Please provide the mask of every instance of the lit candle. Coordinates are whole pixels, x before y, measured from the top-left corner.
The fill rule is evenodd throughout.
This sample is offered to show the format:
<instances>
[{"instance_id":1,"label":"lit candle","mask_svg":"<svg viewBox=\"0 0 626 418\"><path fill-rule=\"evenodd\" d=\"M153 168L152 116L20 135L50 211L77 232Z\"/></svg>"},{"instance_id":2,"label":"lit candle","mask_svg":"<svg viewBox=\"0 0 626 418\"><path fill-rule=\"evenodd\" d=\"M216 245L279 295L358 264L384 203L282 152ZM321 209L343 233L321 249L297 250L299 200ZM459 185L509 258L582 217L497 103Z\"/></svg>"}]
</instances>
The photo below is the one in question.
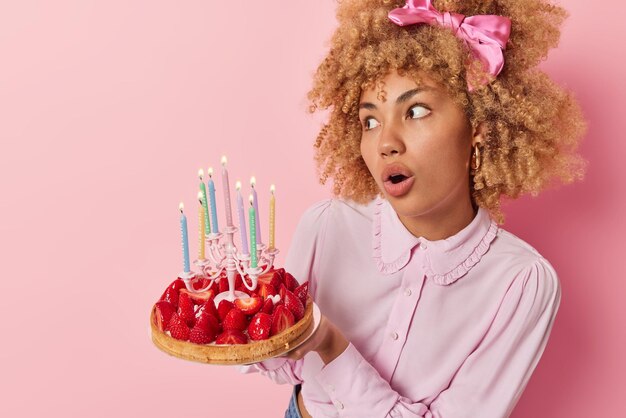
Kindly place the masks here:
<instances>
[{"instance_id":1,"label":"lit candle","mask_svg":"<svg viewBox=\"0 0 626 418\"><path fill-rule=\"evenodd\" d=\"M224 192L225 206L227 226L232 227L233 225L231 204L229 186L229 181L228 172L226 168L227 160L226 156L223 156L221 160L222 168L222 179Z\"/></svg>"},{"instance_id":2,"label":"lit candle","mask_svg":"<svg viewBox=\"0 0 626 418\"><path fill-rule=\"evenodd\" d=\"M202 192L198 192L198 199L200 204L199 209L199 257L198 255L199 260L205 260L205 235L204 231L205 223L205 205Z\"/></svg>"},{"instance_id":3,"label":"lit candle","mask_svg":"<svg viewBox=\"0 0 626 418\"><path fill-rule=\"evenodd\" d=\"M272 184L270 188L271 195L270 198L270 215L269 224L270 226L269 249L272 250L275 248L275 195L274 197L275 189L275 185Z\"/></svg>"},{"instance_id":4,"label":"lit candle","mask_svg":"<svg viewBox=\"0 0 626 418\"><path fill-rule=\"evenodd\" d=\"M241 194L241 182L237 180L236 184L237 196L237 205L239 220L239 225L242 247L242 254L249 255L248 245L246 225L245 218L242 195Z\"/></svg>"},{"instance_id":5,"label":"lit candle","mask_svg":"<svg viewBox=\"0 0 626 418\"><path fill-rule=\"evenodd\" d=\"M190 268L189 249L188 238L187 219L183 212L184 206L182 202L179 204L179 208L181 215L180 220L182 240L183 258L184 270L185 274L190 272Z\"/></svg>"},{"instance_id":6,"label":"lit candle","mask_svg":"<svg viewBox=\"0 0 626 418\"><path fill-rule=\"evenodd\" d=\"M205 185L203 181L204 172L201 168L198 172L198 174L200 181L200 188L202 195L202 205L204 212L204 219L203 223L204 229L204 234L208 236L211 232L208 209L208 203Z\"/></svg>"},{"instance_id":7,"label":"lit candle","mask_svg":"<svg viewBox=\"0 0 626 418\"><path fill-rule=\"evenodd\" d=\"M252 176L250 181L251 189L252 187L253 204L257 221L256 228L256 241L257 245L262 243L260 229L259 225L260 223L260 217L258 207L258 199L257 194L255 188L256 180L254 176Z\"/></svg>"},{"instance_id":8,"label":"lit candle","mask_svg":"<svg viewBox=\"0 0 626 418\"><path fill-rule=\"evenodd\" d=\"M212 177L213 173L213 169L209 167L208 171L209 179L208 183L209 189L209 194L211 214L211 222L213 226L214 233L219 233L219 229L218 224L216 208L215 187Z\"/></svg>"},{"instance_id":9,"label":"lit candle","mask_svg":"<svg viewBox=\"0 0 626 418\"><path fill-rule=\"evenodd\" d=\"M253 195L250 195L249 221L250 227L250 244L251 268L256 268L258 263L257 256L257 252L256 227L257 223L256 220L256 216L253 204Z\"/></svg>"}]
</instances>

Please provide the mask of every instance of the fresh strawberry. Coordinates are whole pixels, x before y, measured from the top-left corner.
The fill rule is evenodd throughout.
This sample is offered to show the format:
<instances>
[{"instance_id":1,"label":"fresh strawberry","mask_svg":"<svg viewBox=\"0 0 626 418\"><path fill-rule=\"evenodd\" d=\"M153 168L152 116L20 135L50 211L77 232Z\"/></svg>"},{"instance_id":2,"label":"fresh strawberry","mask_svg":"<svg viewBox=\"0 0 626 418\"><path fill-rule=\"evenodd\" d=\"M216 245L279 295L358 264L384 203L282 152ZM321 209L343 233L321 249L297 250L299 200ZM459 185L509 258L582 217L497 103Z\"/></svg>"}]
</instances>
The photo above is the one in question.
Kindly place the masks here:
<instances>
[{"instance_id":1,"label":"fresh strawberry","mask_svg":"<svg viewBox=\"0 0 626 418\"><path fill-rule=\"evenodd\" d=\"M176 289L170 287L165 290L165 291L160 300L161 301L165 301L171 303L174 308L178 308L179 291Z\"/></svg>"},{"instance_id":2,"label":"fresh strawberry","mask_svg":"<svg viewBox=\"0 0 626 418\"><path fill-rule=\"evenodd\" d=\"M268 314L272 314L274 310L274 305L272 300L270 299L266 299L263 306L261 310L261 312Z\"/></svg>"},{"instance_id":3,"label":"fresh strawberry","mask_svg":"<svg viewBox=\"0 0 626 418\"><path fill-rule=\"evenodd\" d=\"M259 276L258 279L258 283L261 284L267 284L272 285L277 290L282 283L282 280L280 274L273 270L271 270L266 273Z\"/></svg>"},{"instance_id":4,"label":"fresh strawberry","mask_svg":"<svg viewBox=\"0 0 626 418\"><path fill-rule=\"evenodd\" d=\"M222 322L225 319L229 311L233 309L234 306L233 303L225 299L223 299L219 304L217 308L219 318Z\"/></svg>"},{"instance_id":5,"label":"fresh strawberry","mask_svg":"<svg viewBox=\"0 0 626 418\"><path fill-rule=\"evenodd\" d=\"M203 327L197 325L190 331L189 340L190 342L198 344L207 344L213 341L216 337L216 333L211 327L208 331Z\"/></svg>"},{"instance_id":6,"label":"fresh strawberry","mask_svg":"<svg viewBox=\"0 0 626 418\"><path fill-rule=\"evenodd\" d=\"M178 290L182 288L186 287L184 280L182 278L178 277L177 279L173 281L169 286Z\"/></svg>"},{"instance_id":7,"label":"fresh strawberry","mask_svg":"<svg viewBox=\"0 0 626 418\"><path fill-rule=\"evenodd\" d=\"M177 313L180 318L188 323L193 323L195 320L194 305L190 298L188 294L181 292L179 296L178 310Z\"/></svg>"},{"instance_id":8,"label":"fresh strawberry","mask_svg":"<svg viewBox=\"0 0 626 418\"><path fill-rule=\"evenodd\" d=\"M281 282L284 283L285 278L285 274L286 272L284 268L279 268L274 270L278 275Z\"/></svg>"},{"instance_id":9,"label":"fresh strawberry","mask_svg":"<svg viewBox=\"0 0 626 418\"><path fill-rule=\"evenodd\" d=\"M196 310L195 315L197 319L203 312L207 312L214 316L218 321L220 317L216 307L215 306L214 300L215 299L211 298L208 300Z\"/></svg>"},{"instance_id":10,"label":"fresh strawberry","mask_svg":"<svg viewBox=\"0 0 626 418\"><path fill-rule=\"evenodd\" d=\"M176 339L182 340L186 340L189 338L190 330L185 321L180 318L178 314L174 313L171 318L169 324L169 330L172 337Z\"/></svg>"},{"instance_id":11,"label":"fresh strawberry","mask_svg":"<svg viewBox=\"0 0 626 418\"><path fill-rule=\"evenodd\" d=\"M253 297L236 299L233 305L247 315L253 315L260 311L263 306L263 300L260 296Z\"/></svg>"},{"instance_id":12,"label":"fresh strawberry","mask_svg":"<svg viewBox=\"0 0 626 418\"><path fill-rule=\"evenodd\" d=\"M155 304L155 316L157 325L160 330L164 331L168 329L168 325L172 315L177 311L170 302L164 301L160 301Z\"/></svg>"},{"instance_id":13,"label":"fresh strawberry","mask_svg":"<svg viewBox=\"0 0 626 418\"><path fill-rule=\"evenodd\" d=\"M241 331L245 330L248 326L248 322L245 314L238 309L236 308L230 310L223 321L223 330L231 329L235 329Z\"/></svg>"},{"instance_id":14,"label":"fresh strawberry","mask_svg":"<svg viewBox=\"0 0 626 418\"><path fill-rule=\"evenodd\" d=\"M196 304L202 305L209 299L215 297L215 291L212 289L202 292L191 292L186 289L181 289L179 293L186 293L195 305Z\"/></svg>"},{"instance_id":15,"label":"fresh strawberry","mask_svg":"<svg viewBox=\"0 0 626 418\"><path fill-rule=\"evenodd\" d=\"M308 280L301 285L296 288L293 293L299 298L303 305L304 306L306 306L306 302L308 297Z\"/></svg>"},{"instance_id":16,"label":"fresh strawberry","mask_svg":"<svg viewBox=\"0 0 626 418\"><path fill-rule=\"evenodd\" d=\"M252 319L248 327L248 334L253 341L268 339L270 336L270 331L272 324L272 320L270 315L260 312L259 311Z\"/></svg>"},{"instance_id":17,"label":"fresh strawberry","mask_svg":"<svg viewBox=\"0 0 626 418\"><path fill-rule=\"evenodd\" d=\"M235 330L229 329L231 330L226 330L216 338L216 344L246 344L247 340L246 336L241 331Z\"/></svg>"},{"instance_id":18,"label":"fresh strawberry","mask_svg":"<svg viewBox=\"0 0 626 418\"><path fill-rule=\"evenodd\" d=\"M228 281L226 277L221 277L218 284L219 286L219 293L221 293L229 290Z\"/></svg>"},{"instance_id":19,"label":"fresh strawberry","mask_svg":"<svg viewBox=\"0 0 626 418\"><path fill-rule=\"evenodd\" d=\"M207 302L196 309L195 314L196 319L205 314L213 316L219 323L219 314L216 307L215 308L214 300L210 298Z\"/></svg>"},{"instance_id":20,"label":"fresh strawberry","mask_svg":"<svg viewBox=\"0 0 626 418\"><path fill-rule=\"evenodd\" d=\"M287 292L288 290L284 284L281 284L278 289L279 289L278 293L280 296L281 300L284 300L286 290Z\"/></svg>"},{"instance_id":21,"label":"fresh strawberry","mask_svg":"<svg viewBox=\"0 0 626 418\"><path fill-rule=\"evenodd\" d=\"M218 319L211 314L206 311L205 310L202 314L196 317L195 327L200 327L207 332L211 332L217 335L222 331L222 327Z\"/></svg>"},{"instance_id":22,"label":"fresh strawberry","mask_svg":"<svg viewBox=\"0 0 626 418\"><path fill-rule=\"evenodd\" d=\"M271 335L276 335L295 324L295 319L293 313L283 305L276 306L276 308L272 317Z\"/></svg>"},{"instance_id":23,"label":"fresh strawberry","mask_svg":"<svg viewBox=\"0 0 626 418\"><path fill-rule=\"evenodd\" d=\"M235 287L237 288L243 286L243 281L241 276L239 273L235 273Z\"/></svg>"},{"instance_id":24,"label":"fresh strawberry","mask_svg":"<svg viewBox=\"0 0 626 418\"><path fill-rule=\"evenodd\" d=\"M276 289L271 284L261 283L260 283L258 288L258 294L264 299L262 300L266 300L268 296L272 296L276 293Z\"/></svg>"},{"instance_id":25,"label":"fresh strawberry","mask_svg":"<svg viewBox=\"0 0 626 418\"><path fill-rule=\"evenodd\" d=\"M178 297L178 291L183 288L185 288L185 284L183 280L179 278L178 278L170 284L166 290L161 297L160 300L164 300L165 296L166 296L167 290L172 289L176 294L176 300Z\"/></svg>"},{"instance_id":26,"label":"fresh strawberry","mask_svg":"<svg viewBox=\"0 0 626 418\"><path fill-rule=\"evenodd\" d=\"M249 296L251 296L253 292L246 287L244 286L243 282L241 283L235 287L235 290L238 291L245 293Z\"/></svg>"},{"instance_id":27,"label":"fresh strawberry","mask_svg":"<svg viewBox=\"0 0 626 418\"><path fill-rule=\"evenodd\" d=\"M304 315L304 306L298 297L288 290L286 290L284 300L285 307L290 310L293 314L296 321L299 321Z\"/></svg>"},{"instance_id":28,"label":"fresh strawberry","mask_svg":"<svg viewBox=\"0 0 626 418\"><path fill-rule=\"evenodd\" d=\"M284 282L287 289L293 292L299 285L297 281L294 277L294 276L287 272L286 272L284 278L285 276L285 278Z\"/></svg>"},{"instance_id":29,"label":"fresh strawberry","mask_svg":"<svg viewBox=\"0 0 626 418\"><path fill-rule=\"evenodd\" d=\"M211 280L205 277L202 277L197 279L192 283L192 286L195 290L202 289L209 285L210 281Z\"/></svg>"}]
</instances>

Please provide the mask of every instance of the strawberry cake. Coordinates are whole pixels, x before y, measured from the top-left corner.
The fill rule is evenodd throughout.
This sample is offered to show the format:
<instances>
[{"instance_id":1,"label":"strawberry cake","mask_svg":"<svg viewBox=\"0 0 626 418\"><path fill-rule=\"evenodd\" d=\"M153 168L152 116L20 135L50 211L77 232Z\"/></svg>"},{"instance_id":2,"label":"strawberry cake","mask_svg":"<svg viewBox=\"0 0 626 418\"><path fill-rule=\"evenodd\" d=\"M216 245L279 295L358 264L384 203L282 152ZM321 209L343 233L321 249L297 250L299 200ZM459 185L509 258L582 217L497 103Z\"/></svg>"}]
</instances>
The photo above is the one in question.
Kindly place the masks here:
<instances>
[{"instance_id":1,"label":"strawberry cake","mask_svg":"<svg viewBox=\"0 0 626 418\"><path fill-rule=\"evenodd\" d=\"M250 296L233 301L221 300L217 306L214 301L216 294L229 290L225 274L204 292L189 291L182 279L178 278L169 285L151 312L152 339L156 346L167 353L184 359L213 364L248 364L264 360L287 352L308 338L314 330L313 312L314 305L308 293L308 281L300 285L292 275L281 268L272 270L258 277L258 285L254 292L249 290L243 285L241 277L237 274L235 284L236 290L244 292ZM196 289L204 289L208 283L205 279L199 279L192 285Z\"/></svg>"}]
</instances>

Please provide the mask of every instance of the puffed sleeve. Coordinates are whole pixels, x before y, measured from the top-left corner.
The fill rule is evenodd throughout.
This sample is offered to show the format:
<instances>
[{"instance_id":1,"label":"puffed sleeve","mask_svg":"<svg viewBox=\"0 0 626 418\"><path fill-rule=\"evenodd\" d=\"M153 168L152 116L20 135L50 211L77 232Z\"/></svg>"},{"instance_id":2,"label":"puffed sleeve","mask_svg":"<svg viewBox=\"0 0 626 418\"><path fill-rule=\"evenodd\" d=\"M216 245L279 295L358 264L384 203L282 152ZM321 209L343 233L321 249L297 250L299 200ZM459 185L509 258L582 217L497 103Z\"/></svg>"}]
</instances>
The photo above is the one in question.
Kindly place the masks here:
<instances>
[{"instance_id":1,"label":"puffed sleeve","mask_svg":"<svg viewBox=\"0 0 626 418\"><path fill-rule=\"evenodd\" d=\"M309 280L309 293L314 296L316 274L314 260L321 248L331 202L330 199L317 203L305 211L296 229L286 258L285 269L289 272L301 283ZM259 372L279 384L301 384L301 371L303 359L295 361L284 358L275 358L250 366L240 366L239 371L243 373Z\"/></svg>"},{"instance_id":2,"label":"puffed sleeve","mask_svg":"<svg viewBox=\"0 0 626 418\"><path fill-rule=\"evenodd\" d=\"M351 417L367 417L484 418L501 418L509 416L522 393L544 350L559 306L561 293L558 278L551 265L544 258L538 258L519 273L508 290L490 327L480 344L466 359L452 380L448 388L441 392L430 405L413 402L397 393L360 354L352 345L342 354L323 368L317 377L322 387L329 388L328 394L336 405L340 405L340 416Z\"/></svg>"}]
</instances>

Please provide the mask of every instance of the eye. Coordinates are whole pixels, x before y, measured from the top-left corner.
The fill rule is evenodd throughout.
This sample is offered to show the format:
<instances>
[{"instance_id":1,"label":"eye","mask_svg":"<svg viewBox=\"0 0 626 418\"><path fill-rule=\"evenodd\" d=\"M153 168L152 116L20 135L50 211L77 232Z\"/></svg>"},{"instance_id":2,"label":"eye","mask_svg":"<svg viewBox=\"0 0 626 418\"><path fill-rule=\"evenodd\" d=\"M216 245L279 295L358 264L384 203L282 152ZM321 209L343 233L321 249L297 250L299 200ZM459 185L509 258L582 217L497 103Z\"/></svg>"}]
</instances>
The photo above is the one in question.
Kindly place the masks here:
<instances>
[{"instance_id":1,"label":"eye","mask_svg":"<svg viewBox=\"0 0 626 418\"><path fill-rule=\"evenodd\" d=\"M364 121L363 123L364 129L365 130L367 131L376 128L378 125L379 127L379 122L375 119L372 117L367 117Z\"/></svg>"},{"instance_id":2,"label":"eye","mask_svg":"<svg viewBox=\"0 0 626 418\"><path fill-rule=\"evenodd\" d=\"M431 111L426 107L422 105L417 104L413 106L412 106L407 113L407 117L411 119L416 119L421 118L428 115Z\"/></svg>"}]
</instances>

